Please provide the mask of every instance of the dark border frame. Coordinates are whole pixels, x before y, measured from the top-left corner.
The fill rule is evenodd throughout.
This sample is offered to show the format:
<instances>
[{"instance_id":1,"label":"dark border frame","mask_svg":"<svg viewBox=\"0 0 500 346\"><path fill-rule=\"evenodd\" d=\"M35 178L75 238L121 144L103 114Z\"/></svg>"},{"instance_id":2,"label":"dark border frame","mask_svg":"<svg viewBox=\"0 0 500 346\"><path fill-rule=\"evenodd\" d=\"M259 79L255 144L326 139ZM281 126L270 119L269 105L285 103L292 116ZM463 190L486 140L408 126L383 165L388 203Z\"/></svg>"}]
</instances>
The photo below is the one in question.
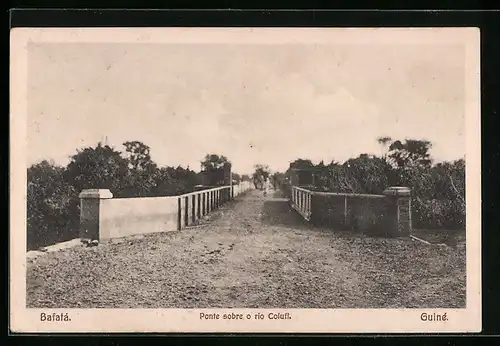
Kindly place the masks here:
<instances>
[{"instance_id":1,"label":"dark border frame","mask_svg":"<svg viewBox=\"0 0 500 346\"><path fill-rule=\"evenodd\" d=\"M481 335L486 336L500 333L500 321L498 311L500 311L500 291L497 277L500 272L499 260L495 256L500 248L498 231L495 227L498 213L495 207L498 200L495 194L499 174L497 166L500 156L500 147L496 130L500 129L498 117L500 110L500 72L498 68L500 57L500 11L463 11L429 10L408 11L402 10L344 10L340 11L318 10L164 10L130 10L108 9L82 10L74 9L16 9L9 12L10 28L19 27L77 27L84 26L107 27L123 26L132 27L172 26L223 27L417 27L479 27L481 31L481 99L482 165L482 259L483 332L479 334L468 334L463 336ZM359 337L372 339L378 336L391 338L405 336L430 336L430 334L354 334ZM138 337L136 333L111 334L119 345ZM298 337L325 336L324 334L237 334L236 336L281 336L286 335ZM210 334L155 334L141 336L175 335L190 336L210 336ZM59 341L67 340L66 335L90 335L82 334L60 334ZM349 336L341 334L325 334L334 337ZM7 262L9 242L7 232ZM436 336L454 334L432 334ZM48 336L53 334L32 334ZM91 334L99 337L104 334ZM30 335L9 333L11 335Z\"/></svg>"}]
</instances>

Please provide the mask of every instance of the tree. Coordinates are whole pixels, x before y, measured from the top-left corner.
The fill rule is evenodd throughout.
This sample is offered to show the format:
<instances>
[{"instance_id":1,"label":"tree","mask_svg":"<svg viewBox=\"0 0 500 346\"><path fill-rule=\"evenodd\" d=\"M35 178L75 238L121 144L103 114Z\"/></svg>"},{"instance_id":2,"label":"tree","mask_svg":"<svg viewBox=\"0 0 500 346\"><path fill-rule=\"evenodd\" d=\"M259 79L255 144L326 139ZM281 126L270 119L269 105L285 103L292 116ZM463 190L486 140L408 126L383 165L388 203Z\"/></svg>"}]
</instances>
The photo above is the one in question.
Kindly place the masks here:
<instances>
[{"instance_id":1,"label":"tree","mask_svg":"<svg viewBox=\"0 0 500 346\"><path fill-rule=\"evenodd\" d=\"M229 178L231 170L231 163L225 156L221 155L221 156L214 154L207 154L204 159L201 163L202 169L205 172L208 185L214 186L228 184L230 179Z\"/></svg>"},{"instance_id":2,"label":"tree","mask_svg":"<svg viewBox=\"0 0 500 346\"><path fill-rule=\"evenodd\" d=\"M351 188L352 192L360 193L377 194L382 193L388 184L388 178L387 174L389 169L388 164L383 159L367 154L361 154L359 157L347 160L343 166Z\"/></svg>"},{"instance_id":3,"label":"tree","mask_svg":"<svg viewBox=\"0 0 500 346\"><path fill-rule=\"evenodd\" d=\"M443 228L449 230L463 229L465 226L465 216L466 212L465 197L465 163L462 159L454 162L441 162L432 167L414 166L403 171L403 184L412 188L412 204L415 227L424 228ZM450 237L453 233L447 232L446 235Z\"/></svg>"},{"instance_id":4,"label":"tree","mask_svg":"<svg viewBox=\"0 0 500 346\"><path fill-rule=\"evenodd\" d=\"M394 141L389 147L389 157L391 161L397 168L402 169L417 165L426 167L430 166L432 162L429 151L432 146L431 142L424 140L418 140L408 139L402 142L399 140Z\"/></svg>"},{"instance_id":5,"label":"tree","mask_svg":"<svg viewBox=\"0 0 500 346\"><path fill-rule=\"evenodd\" d=\"M299 158L289 164L289 167L286 173L290 180L294 184L308 185L312 185L314 181L314 176L315 166L311 160ZM298 180L295 180L291 177L294 177Z\"/></svg>"},{"instance_id":6,"label":"tree","mask_svg":"<svg viewBox=\"0 0 500 346\"><path fill-rule=\"evenodd\" d=\"M129 161L122 157L120 152L116 151L107 145L103 146L100 142L95 148L89 147L82 150L77 150L77 154L72 156L65 172L65 179L79 192L84 189L110 189L113 193L117 193L123 188L124 182L123 177L127 176Z\"/></svg>"},{"instance_id":7,"label":"tree","mask_svg":"<svg viewBox=\"0 0 500 346\"><path fill-rule=\"evenodd\" d=\"M241 180L241 177L238 173L234 173L233 171L232 176L233 181L235 184L239 184Z\"/></svg>"},{"instance_id":8,"label":"tree","mask_svg":"<svg viewBox=\"0 0 500 346\"><path fill-rule=\"evenodd\" d=\"M329 183L330 179L330 174L329 167L324 164L323 159L319 164L315 166L314 175L314 181L315 187L321 190L328 190Z\"/></svg>"},{"instance_id":9,"label":"tree","mask_svg":"<svg viewBox=\"0 0 500 346\"><path fill-rule=\"evenodd\" d=\"M274 190L282 189L285 188L286 181L286 177L284 173L278 172L276 172L271 175L271 182L273 186Z\"/></svg>"},{"instance_id":10,"label":"tree","mask_svg":"<svg viewBox=\"0 0 500 346\"><path fill-rule=\"evenodd\" d=\"M155 183L154 195L159 196L166 196L175 195L176 190L175 187L175 182L171 172L171 167L162 167L157 169L157 171L154 177Z\"/></svg>"},{"instance_id":11,"label":"tree","mask_svg":"<svg viewBox=\"0 0 500 346\"><path fill-rule=\"evenodd\" d=\"M290 169L303 169L314 168L314 165L311 160L307 159L298 159L290 163Z\"/></svg>"},{"instance_id":12,"label":"tree","mask_svg":"<svg viewBox=\"0 0 500 346\"><path fill-rule=\"evenodd\" d=\"M150 147L143 143L138 141L128 141L123 144L126 150L125 156L128 161L128 169L127 173L123 178L122 192L121 190L120 195L130 197L134 196L135 197L148 196L156 193L157 180L155 177L158 173L158 169L156 163L151 159L150 152Z\"/></svg>"},{"instance_id":13,"label":"tree","mask_svg":"<svg viewBox=\"0 0 500 346\"><path fill-rule=\"evenodd\" d=\"M129 162L129 168L138 171L145 170L151 167L156 165L152 160L150 154L150 147L143 143L139 141L128 141L123 143Z\"/></svg>"},{"instance_id":14,"label":"tree","mask_svg":"<svg viewBox=\"0 0 500 346\"><path fill-rule=\"evenodd\" d=\"M264 182L269 178L270 174L270 170L268 166L266 165L258 164L254 166L255 170L252 176L252 178L255 188L259 188L262 189L263 187Z\"/></svg>"},{"instance_id":15,"label":"tree","mask_svg":"<svg viewBox=\"0 0 500 346\"><path fill-rule=\"evenodd\" d=\"M447 162L439 163L431 169L431 173L434 183L435 198L452 200L456 203L454 207L465 215L466 206L465 195L465 159L460 159L453 162Z\"/></svg>"},{"instance_id":16,"label":"tree","mask_svg":"<svg viewBox=\"0 0 500 346\"><path fill-rule=\"evenodd\" d=\"M173 185L175 186L176 194L181 194L193 191L195 185L199 183L198 179L198 175L193 171L188 168L184 168L179 166L174 169L170 169Z\"/></svg>"},{"instance_id":17,"label":"tree","mask_svg":"<svg viewBox=\"0 0 500 346\"><path fill-rule=\"evenodd\" d=\"M465 198L465 181L466 177L465 170L465 159L460 159L455 161L454 161L450 171L448 174L453 193L452 195L458 200L463 209L465 214L466 203Z\"/></svg>"},{"instance_id":18,"label":"tree","mask_svg":"<svg viewBox=\"0 0 500 346\"><path fill-rule=\"evenodd\" d=\"M388 144L392 141L392 138L388 136L377 137L377 142L381 145L382 149L382 158L385 162L387 159L387 148Z\"/></svg>"},{"instance_id":19,"label":"tree","mask_svg":"<svg viewBox=\"0 0 500 346\"><path fill-rule=\"evenodd\" d=\"M204 159L201 163L202 169L208 171L221 169L231 165L230 161L226 157L222 155L220 156L216 154L207 154Z\"/></svg>"},{"instance_id":20,"label":"tree","mask_svg":"<svg viewBox=\"0 0 500 346\"><path fill-rule=\"evenodd\" d=\"M57 242L72 239L78 235L79 215L79 202L78 193L64 178L65 168L55 165L45 160L28 168L27 177L27 246L29 250L42 246L53 244Z\"/></svg>"}]
</instances>

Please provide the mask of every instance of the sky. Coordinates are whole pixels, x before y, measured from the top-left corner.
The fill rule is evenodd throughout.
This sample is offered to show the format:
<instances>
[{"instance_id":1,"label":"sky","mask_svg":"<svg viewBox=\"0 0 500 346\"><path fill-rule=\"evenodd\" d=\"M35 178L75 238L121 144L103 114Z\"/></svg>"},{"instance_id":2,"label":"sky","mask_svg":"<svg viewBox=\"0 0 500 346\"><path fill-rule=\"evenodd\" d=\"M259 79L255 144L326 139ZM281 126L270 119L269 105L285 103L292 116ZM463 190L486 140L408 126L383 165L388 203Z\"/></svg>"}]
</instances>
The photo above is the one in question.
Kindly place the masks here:
<instances>
[{"instance_id":1,"label":"sky","mask_svg":"<svg viewBox=\"0 0 500 346\"><path fill-rule=\"evenodd\" d=\"M274 171L286 171L290 162L298 158L307 158L315 162L343 161L363 153L380 155L381 148L376 139L381 136L389 136L395 139L424 139L433 142L432 156L437 161L458 159L465 155L465 64L464 47L459 45L429 44L277 44L273 45L243 44L74 43L31 43L28 47L28 165L47 159L64 166L77 149L96 145L101 139L122 152L122 142L137 140L150 146L152 158L160 165L185 166L198 171L204 155L213 153L227 156L233 165L233 170L242 174L252 173L254 164L266 164Z\"/></svg>"}]
</instances>

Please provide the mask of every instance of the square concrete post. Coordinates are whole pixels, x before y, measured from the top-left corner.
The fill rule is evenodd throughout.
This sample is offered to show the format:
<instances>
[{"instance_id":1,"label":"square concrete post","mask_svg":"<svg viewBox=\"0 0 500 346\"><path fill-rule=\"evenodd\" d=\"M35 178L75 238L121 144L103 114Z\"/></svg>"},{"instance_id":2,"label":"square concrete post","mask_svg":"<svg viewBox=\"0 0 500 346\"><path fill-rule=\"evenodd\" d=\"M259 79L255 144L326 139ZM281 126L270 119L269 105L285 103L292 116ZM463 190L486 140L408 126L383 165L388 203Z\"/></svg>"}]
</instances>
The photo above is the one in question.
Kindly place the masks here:
<instances>
[{"instance_id":1,"label":"square concrete post","mask_svg":"<svg viewBox=\"0 0 500 346\"><path fill-rule=\"evenodd\" d=\"M409 235L412 229L411 206L411 189L407 187L389 187L384 191L384 195L391 199L389 205L391 209L389 214L393 219L390 223L392 226L390 231L395 235L401 235L405 236Z\"/></svg>"},{"instance_id":2,"label":"square concrete post","mask_svg":"<svg viewBox=\"0 0 500 346\"><path fill-rule=\"evenodd\" d=\"M100 232L100 210L101 200L113 198L113 195L109 189L86 189L79 194L80 202L80 229L79 231L81 239L95 240L99 240Z\"/></svg>"}]
</instances>

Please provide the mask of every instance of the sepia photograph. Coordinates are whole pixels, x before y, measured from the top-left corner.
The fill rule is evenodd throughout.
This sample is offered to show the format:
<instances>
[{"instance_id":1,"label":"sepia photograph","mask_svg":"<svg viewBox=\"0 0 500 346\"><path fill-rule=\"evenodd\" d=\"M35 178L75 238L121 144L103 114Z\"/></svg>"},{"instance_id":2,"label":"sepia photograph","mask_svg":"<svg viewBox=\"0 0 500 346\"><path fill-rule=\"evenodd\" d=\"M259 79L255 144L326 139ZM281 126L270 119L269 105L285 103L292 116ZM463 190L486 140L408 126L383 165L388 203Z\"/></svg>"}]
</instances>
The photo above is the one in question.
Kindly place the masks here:
<instances>
[{"instance_id":1,"label":"sepia photograph","mask_svg":"<svg viewBox=\"0 0 500 346\"><path fill-rule=\"evenodd\" d=\"M11 256L11 317L23 331L232 331L347 332L480 331L480 143L479 30L472 28L371 29L161 28L54 29L15 29L11 34L11 71L11 192Z\"/></svg>"}]
</instances>

